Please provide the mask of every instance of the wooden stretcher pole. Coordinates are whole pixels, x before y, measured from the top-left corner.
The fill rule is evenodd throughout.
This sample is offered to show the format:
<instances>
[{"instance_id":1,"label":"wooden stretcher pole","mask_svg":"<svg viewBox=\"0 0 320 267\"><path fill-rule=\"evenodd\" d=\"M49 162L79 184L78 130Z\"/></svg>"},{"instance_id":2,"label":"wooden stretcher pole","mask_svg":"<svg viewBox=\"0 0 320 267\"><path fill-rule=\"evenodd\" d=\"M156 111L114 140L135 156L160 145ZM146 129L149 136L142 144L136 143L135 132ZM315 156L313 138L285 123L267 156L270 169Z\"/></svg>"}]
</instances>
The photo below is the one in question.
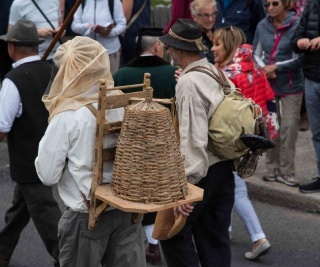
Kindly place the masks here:
<instances>
[{"instance_id":1,"label":"wooden stretcher pole","mask_svg":"<svg viewBox=\"0 0 320 267\"><path fill-rule=\"evenodd\" d=\"M84 0L77 0L76 2L69 13L67 17L61 26L59 30L54 37L54 38L47 49L45 53L42 57L42 60L46 60L48 56L62 35L64 31L72 19L74 14L80 5L83 1Z\"/></svg>"}]
</instances>

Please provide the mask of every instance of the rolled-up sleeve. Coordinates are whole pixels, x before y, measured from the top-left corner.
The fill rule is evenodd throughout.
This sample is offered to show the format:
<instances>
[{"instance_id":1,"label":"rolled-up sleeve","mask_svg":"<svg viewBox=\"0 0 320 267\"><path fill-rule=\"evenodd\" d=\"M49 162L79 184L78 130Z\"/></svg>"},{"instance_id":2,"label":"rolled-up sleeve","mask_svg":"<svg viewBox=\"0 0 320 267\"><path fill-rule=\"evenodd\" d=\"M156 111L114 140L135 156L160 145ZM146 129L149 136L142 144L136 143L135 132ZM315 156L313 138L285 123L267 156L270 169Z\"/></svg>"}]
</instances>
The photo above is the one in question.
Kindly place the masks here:
<instances>
[{"instance_id":1,"label":"rolled-up sleeve","mask_svg":"<svg viewBox=\"0 0 320 267\"><path fill-rule=\"evenodd\" d=\"M8 79L4 79L2 88L0 92L0 132L6 133L10 132L11 129L15 118L20 116L22 112L22 107L20 95L15 85L12 81Z\"/></svg>"}]
</instances>

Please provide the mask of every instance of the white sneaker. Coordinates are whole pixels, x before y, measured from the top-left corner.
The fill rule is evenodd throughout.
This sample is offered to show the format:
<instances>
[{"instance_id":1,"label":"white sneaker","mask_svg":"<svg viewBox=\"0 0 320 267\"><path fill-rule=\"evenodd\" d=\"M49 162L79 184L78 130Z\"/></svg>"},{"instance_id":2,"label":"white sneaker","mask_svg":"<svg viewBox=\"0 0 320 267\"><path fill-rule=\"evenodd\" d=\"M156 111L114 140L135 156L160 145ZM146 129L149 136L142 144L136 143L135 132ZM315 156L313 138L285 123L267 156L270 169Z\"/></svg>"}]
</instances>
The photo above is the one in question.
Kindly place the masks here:
<instances>
[{"instance_id":1,"label":"white sneaker","mask_svg":"<svg viewBox=\"0 0 320 267\"><path fill-rule=\"evenodd\" d=\"M289 186L292 186L296 187L300 185L299 181L296 179L294 174L289 174L291 175L281 175L277 176L277 181L285 184Z\"/></svg>"}]
</instances>

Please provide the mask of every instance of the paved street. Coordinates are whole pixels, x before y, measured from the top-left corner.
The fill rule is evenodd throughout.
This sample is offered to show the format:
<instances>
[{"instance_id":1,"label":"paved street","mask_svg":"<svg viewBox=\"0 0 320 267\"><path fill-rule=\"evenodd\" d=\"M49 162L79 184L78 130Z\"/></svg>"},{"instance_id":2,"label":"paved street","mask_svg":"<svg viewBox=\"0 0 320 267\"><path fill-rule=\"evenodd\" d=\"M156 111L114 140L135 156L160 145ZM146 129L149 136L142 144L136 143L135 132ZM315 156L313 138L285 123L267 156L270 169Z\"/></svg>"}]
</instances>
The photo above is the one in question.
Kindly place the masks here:
<instances>
[{"instance_id":1,"label":"paved street","mask_svg":"<svg viewBox=\"0 0 320 267\"><path fill-rule=\"evenodd\" d=\"M232 246L232 267L305 267L320 267L320 231L319 233L320 219L319 212L313 208L308 211L308 203L315 203L313 207L318 207L320 194L306 195L299 193L297 188L291 188L275 183L263 183L260 178L264 171L264 158L262 158L259 163L258 169L255 176L247 180L250 191L250 195L254 198L253 203L264 230L272 246L272 253L266 256L257 262L251 262L246 260L242 255L252 247L249 237L245 229L238 216L234 214L233 219ZM47 253L31 220L28 226L23 232L20 240L12 258L10 267L46 267L53 266L51 258ZM302 182L306 181L308 177L315 176L316 172L315 167L315 159L309 132L299 134L297 154L297 173ZM10 179L8 165L8 157L6 147L6 143L0 143L0 180L1 184L0 191L0 229L4 224L4 214L10 203L12 196L13 183ZM299 209L303 212L286 208L294 202L294 198L298 199L297 205L301 204ZM164 259L161 263L154 266L164 267L166 266ZM148 264L149 267L154 265Z\"/></svg>"}]
</instances>

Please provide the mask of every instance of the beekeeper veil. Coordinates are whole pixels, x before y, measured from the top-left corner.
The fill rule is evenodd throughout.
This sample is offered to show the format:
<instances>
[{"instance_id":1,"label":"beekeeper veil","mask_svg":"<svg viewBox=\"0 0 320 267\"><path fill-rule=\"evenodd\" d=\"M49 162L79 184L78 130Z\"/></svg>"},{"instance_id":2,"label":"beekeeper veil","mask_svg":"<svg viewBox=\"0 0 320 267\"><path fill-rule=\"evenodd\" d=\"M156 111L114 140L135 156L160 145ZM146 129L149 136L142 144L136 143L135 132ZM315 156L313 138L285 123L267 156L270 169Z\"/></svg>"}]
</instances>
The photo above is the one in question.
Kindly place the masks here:
<instances>
[{"instance_id":1,"label":"beekeeper veil","mask_svg":"<svg viewBox=\"0 0 320 267\"><path fill-rule=\"evenodd\" d=\"M49 84L50 90L48 94L43 96L43 101L49 113L49 121L57 114L67 110L76 110L90 103L97 102L98 98L98 81L101 79L106 79L108 87L113 86L113 79L110 70L110 66L109 57L106 49L98 42L90 38L78 36L58 47L53 59L53 64L52 79Z\"/></svg>"}]
</instances>

